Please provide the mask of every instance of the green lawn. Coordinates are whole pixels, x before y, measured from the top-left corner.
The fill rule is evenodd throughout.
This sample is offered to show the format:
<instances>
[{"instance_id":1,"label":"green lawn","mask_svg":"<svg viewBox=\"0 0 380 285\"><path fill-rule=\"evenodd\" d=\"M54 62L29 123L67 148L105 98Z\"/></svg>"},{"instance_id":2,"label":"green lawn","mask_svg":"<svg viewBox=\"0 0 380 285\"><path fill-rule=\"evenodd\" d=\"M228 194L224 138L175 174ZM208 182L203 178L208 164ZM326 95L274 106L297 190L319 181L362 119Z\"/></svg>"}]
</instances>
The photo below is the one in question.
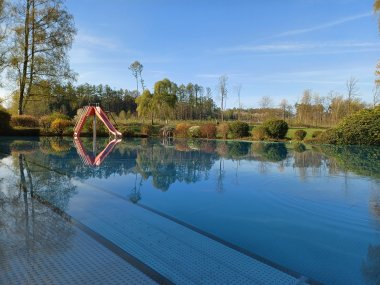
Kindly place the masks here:
<instances>
[{"instance_id":1,"label":"green lawn","mask_svg":"<svg viewBox=\"0 0 380 285\"><path fill-rule=\"evenodd\" d=\"M312 134L316 131L324 131L327 129L317 128L289 128L289 129L286 136L289 138L293 138L294 137L294 133L298 130L304 130L308 133L307 134L305 138L306 139L310 139L312 138Z\"/></svg>"}]
</instances>

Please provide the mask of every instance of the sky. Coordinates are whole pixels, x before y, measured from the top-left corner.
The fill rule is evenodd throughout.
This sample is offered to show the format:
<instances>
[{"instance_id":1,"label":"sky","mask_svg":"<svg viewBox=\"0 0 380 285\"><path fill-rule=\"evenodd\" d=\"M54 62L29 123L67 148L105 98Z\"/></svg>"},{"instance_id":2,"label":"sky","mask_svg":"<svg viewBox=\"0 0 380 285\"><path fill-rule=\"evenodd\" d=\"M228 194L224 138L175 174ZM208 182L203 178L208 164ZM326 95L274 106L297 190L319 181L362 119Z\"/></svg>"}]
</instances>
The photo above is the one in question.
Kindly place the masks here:
<instances>
[{"instance_id":1,"label":"sky","mask_svg":"<svg viewBox=\"0 0 380 285\"><path fill-rule=\"evenodd\" d=\"M331 90L346 94L346 81L352 77L357 77L360 97L370 103L375 76L374 71L380 56L380 40L378 28L378 17L372 11L373 0L191 0L66 0L67 9L73 14L78 32L70 54L71 67L79 74L78 83L107 84L114 88L135 89L136 81L127 67L136 59L144 65L143 77L148 88L152 89L155 82L166 77L178 84L191 82L212 88L215 101L219 99L216 86L221 75L227 75L229 95L226 107L237 106L236 86L241 84L241 100L243 107L256 107L263 96L272 97L274 107L284 98L293 103L300 99L305 89L311 89L324 97Z\"/></svg>"}]
</instances>

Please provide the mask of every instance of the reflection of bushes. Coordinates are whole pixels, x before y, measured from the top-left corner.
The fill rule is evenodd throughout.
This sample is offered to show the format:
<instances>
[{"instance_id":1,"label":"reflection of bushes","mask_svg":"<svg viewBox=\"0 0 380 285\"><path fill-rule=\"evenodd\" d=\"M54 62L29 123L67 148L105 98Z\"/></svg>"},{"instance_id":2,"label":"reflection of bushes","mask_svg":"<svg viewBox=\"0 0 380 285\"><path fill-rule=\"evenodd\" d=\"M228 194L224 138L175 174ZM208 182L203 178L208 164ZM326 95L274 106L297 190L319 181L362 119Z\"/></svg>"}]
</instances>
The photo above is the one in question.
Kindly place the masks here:
<instances>
[{"instance_id":1,"label":"reflection of bushes","mask_svg":"<svg viewBox=\"0 0 380 285\"><path fill-rule=\"evenodd\" d=\"M17 141L13 141L10 145L10 148L13 154L14 153L21 153L25 154L28 153L32 153L39 149L38 142L36 141L21 141L15 140Z\"/></svg>"},{"instance_id":2,"label":"reflection of bushes","mask_svg":"<svg viewBox=\"0 0 380 285\"><path fill-rule=\"evenodd\" d=\"M294 151L299 152L297 153L301 153L305 151L306 151L306 146L304 144L300 143L296 142L298 143L294 143L293 148L294 146Z\"/></svg>"},{"instance_id":3,"label":"reflection of bushes","mask_svg":"<svg viewBox=\"0 0 380 285\"><path fill-rule=\"evenodd\" d=\"M368 248L367 259L362 265L362 272L367 282L367 284L380 284L380 246L374 246L370 245Z\"/></svg>"},{"instance_id":4,"label":"reflection of bushes","mask_svg":"<svg viewBox=\"0 0 380 285\"><path fill-rule=\"evenodd\" d=\"M331 157L331 159L335 160L338 165L340 169L353 172L359 175L371 176L372 177L380 178L380 148L359 146L341 146L325 145L321 145L320 150L327 155Z\"/></svg>"},{"instance_id":5,"label":"reflection of bushes","mask_svg":"<svg viewBox=\"0 0 380 285\"><path fill-rule=\"evenodd\" d=\"M200 150L201 142L200 140L188 140L187 143L190 149L193 150Z\"/></svg>"},{"instance_id":6,"label":"reflection of bushes","mask_svg":"<svg viewBox=\"0 0 380 285\"><path fill-rule=\"evenodd\" d=\"M200 147L201 151L205 152L206 153L214 153L216 148L216 142L214 141L202 141Z\"/></svg>"},{"instance_id":7,"label":"reflection of bushes","mask_svg":"<svg viewBox=\"0 0 380 285\"><path fill-rule=\"evenodd\" d=\"M230 141L232 142L228 142L228 155L233 158L237 158L245 156L249 153L250 147L250 143L238 142Z\"/></svg>"},{"instance_id":8,"label":"reflection of bushes","mask_svg":"<svg viewBox=\"0 0 380 285\"><path fill-rule=\"evenodd\" d=\"M52 141L51 142L51 146L53 150L54 151L59 153L64 152L68 152L70 150L71 146L71 145L68 141L60 139L56 139Z\"/></svg>"},{"instance_id":9,"label":"reflection of bushes","mask_svg":"<svg viewBox=\"0 0 380 285\"><path fill-rule=\"evenodd\" d=\"M179 151L189 151L191 150L186 140L176 140L175 143L175 149Z\"/></svg>"},{"instance_id":10,"label":"reflection of bushes","mask_svg":"<svg viewBox=\"0 0 380 285\"><path fill-rule=\"evenodd\" d=\"M252 143L252 148L253 152L259 154L264 160L272 162L276 162L281 161L286 159L288 152L286 147L284 143L254 143L253 145Z\"/></svg>"}]
</instances>

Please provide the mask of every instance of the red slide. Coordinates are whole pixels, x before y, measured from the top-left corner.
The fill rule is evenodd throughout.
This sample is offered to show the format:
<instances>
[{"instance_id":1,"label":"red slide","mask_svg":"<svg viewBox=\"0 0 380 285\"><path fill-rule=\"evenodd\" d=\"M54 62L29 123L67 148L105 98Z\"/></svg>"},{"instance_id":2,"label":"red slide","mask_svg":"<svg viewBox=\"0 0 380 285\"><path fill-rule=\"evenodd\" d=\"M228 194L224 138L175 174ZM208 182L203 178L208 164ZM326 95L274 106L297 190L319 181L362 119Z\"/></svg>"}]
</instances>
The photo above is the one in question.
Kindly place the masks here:
<instances>
[{"instance_id":1,"label":"red slide","mask_svg":"<svg viewBox=\"0 0 380 285\"><path fill-rule=\"evenodd\" d=\"M111 133L115 136L118 137L123 135L118 131L116 129L110 121L108 117L104 111L99 107L95 107L95 112L96 114L99 118L105 125L109 131Z\"/></svg>"},{"instance_id":2,"label":"red slide","mask_svg":"<svg viewBox=\"0 0 380 285\"><path fill-rule=\"evenodd\" d=\"M79 136L81 131L86 121L87 117L94 115L95 115L102 121L109 131L112 134L116 137L121 137L122 133L117 130L110 121L108 117L104 111L99 107L89 106L88 106L84 108L82 113L74 129L74 138L80 137Z\"/></svg>"}]
</instances>

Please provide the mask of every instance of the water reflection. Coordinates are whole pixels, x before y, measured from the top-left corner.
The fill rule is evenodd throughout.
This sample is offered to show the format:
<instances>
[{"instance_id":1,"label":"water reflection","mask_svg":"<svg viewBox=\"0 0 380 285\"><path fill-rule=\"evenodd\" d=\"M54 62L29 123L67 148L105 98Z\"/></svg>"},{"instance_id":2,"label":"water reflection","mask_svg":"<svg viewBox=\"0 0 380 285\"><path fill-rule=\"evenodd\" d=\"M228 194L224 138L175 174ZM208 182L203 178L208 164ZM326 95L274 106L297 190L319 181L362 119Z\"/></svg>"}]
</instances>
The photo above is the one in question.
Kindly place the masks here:
<instances>
[{"instance_id":1,"label":"water reflection","mask_svg":"<svg viewBox=\"0 0 380 285\"><path fill-rule=\"evenodd\" d=\"M71 140L54 138L43 138L39 140L11 140L2 142L0 151L4 153L21 154L50 168L81 179L87 179L92 177L105 178L115 174L121 175L136 174L144 181L151 178L154 186L160 190L167 191L174 182L194 183L206 179L210 176L210 170L215 166L218 170L218 184L222 184L225 161L256 161L261 173L265 173L275 168L280 172L287 168L292 167L299 175L300 179L304 179L308 176L320 176L323 170L332 175L346 175L352 173L376 180L380 179L380 148L372 147L348 146L336 146L326 145L307 147L302 144L267 143L259 142L250 143L246 142L197 140L169 140L161 141L146 139L133 139L121 141L111 141L103 140L98 142L98 157L87 154L85 149L91 148L93 140L76 141L74 148ZM78 163L79 158L75 151L79 153L85 163ZM99 165L103 162L102 167L92 168L86 166L91 165ZM236 173L240 170L237 164ZM111 158L105 160L106 155ZM216 189L222 189L218 185Z\"/></svg>"},{"instance_id":2,"label":"water reflection","mask_svg":"<svg viewBox=\"0 0 380 285\"><path fill-rule=\"evenodd\" d=\"M96 137L94 137L93 140L93 149L92 153L89 153L84 146L81 139L79 138L74 138L74 144L80 157L81 157L82 161L85 165L92 166L100 166L106 158L113 150L116 145L121 142L121 139L114 139L109 141L109 142L103 150L97 155L96 154Z\"/></svg>"},{"instance_id":3,"label":"water reflection","mask_svg":"<svg viewBox=\"0 0 380 285\"><path fill-rule=\"evenodd\" d=\"M71 224L55 215L44 203L45 199L51 199L56 206L65 209L71 196L75 194L75 188L67 178L29 162L25 157L36 152L35 141L24 142L14 141L9 146L12 151L12 155L8 155L3 151L7 149L2 147L0 161L0 239L1 243L0 250L0 258L2 275L12 271L23 262L29 263L36 254L42 252L49 255L64 251L71 246L71 242L74 232Z\"/></svg>"}]
</instances>

